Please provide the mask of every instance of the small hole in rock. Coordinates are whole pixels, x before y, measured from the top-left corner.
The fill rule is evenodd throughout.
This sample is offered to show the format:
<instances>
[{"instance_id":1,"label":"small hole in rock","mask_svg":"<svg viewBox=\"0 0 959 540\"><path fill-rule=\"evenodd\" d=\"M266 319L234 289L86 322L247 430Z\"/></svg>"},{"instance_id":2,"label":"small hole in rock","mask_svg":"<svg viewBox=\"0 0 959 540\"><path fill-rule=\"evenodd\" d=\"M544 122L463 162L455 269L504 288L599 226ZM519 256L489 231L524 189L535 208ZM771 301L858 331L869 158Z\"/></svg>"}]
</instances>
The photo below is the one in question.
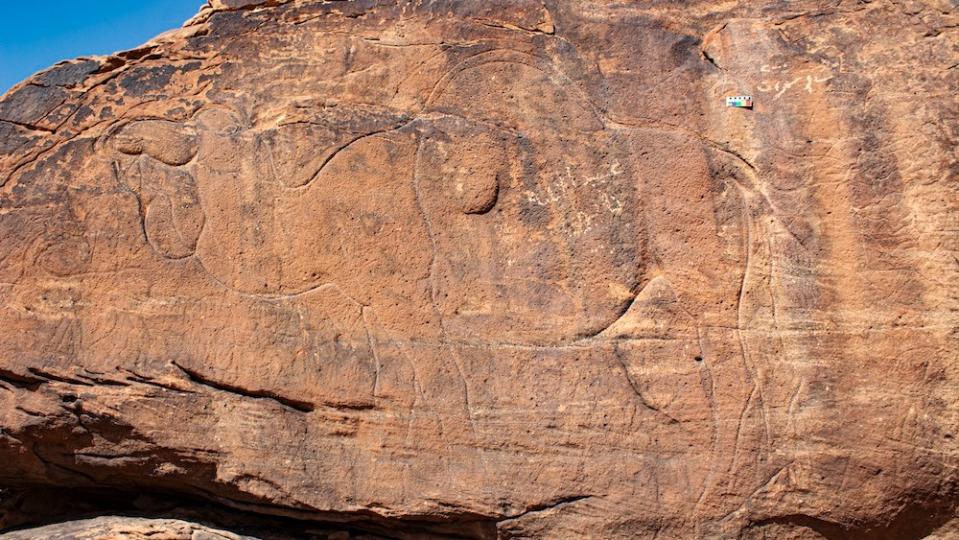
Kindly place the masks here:
<instances>
[{"instance_id":1,"label":"small hole in rock","mask_svg":"<svg viewBox=\"0 0 959 540\"><path fill-rule=\"evenodd\" d=\"M703 361L703 357L701 356L697 356L693 359L697 362L701 362Z\"/></svg>"},{"instance_id":2,"label":"small hole in rock","mask_svg":"<svg viewBox=\"0 0 959 540\"><path fill-rule=\"evenodd\" d=\"M72 394L66 394L60 396L61 401L68 403L74 402L77 401L78 397L76 395Z\"/></svg>"}]
</instances>

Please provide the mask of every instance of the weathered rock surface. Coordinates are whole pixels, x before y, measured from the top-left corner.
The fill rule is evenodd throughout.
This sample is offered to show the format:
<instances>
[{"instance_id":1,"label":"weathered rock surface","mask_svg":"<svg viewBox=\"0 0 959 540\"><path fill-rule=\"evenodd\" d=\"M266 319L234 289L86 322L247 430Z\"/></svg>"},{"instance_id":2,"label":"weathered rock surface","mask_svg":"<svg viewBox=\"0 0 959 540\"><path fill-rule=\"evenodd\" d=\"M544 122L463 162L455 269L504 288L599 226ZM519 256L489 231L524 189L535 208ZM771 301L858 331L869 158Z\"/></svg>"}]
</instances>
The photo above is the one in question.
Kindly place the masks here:
<instances>
[{"instance_id":1,"label":"weathered rock surface","mask_svg":"<svg viewBox=\"0 0 959 540\"><path fill-rule=\"evenodd\" d=\"M6 540L33 540L40 538L51 540L110 540L119 538L137 540L245 540L253 537L236 535L228 531L216 530L203 526L179 520L111 517L100 517L45 526L33 529L8 533L0 536Z\"/></svg>"},{"instance_id":2,"label":"weathered rock surface","mask_svg":"<svg viewBox=\"0 0 959 540\"><path fill-rule=\"evenodd\" d=\"M547 538L945 538L954 532L959 490L959 12L956 1L584 1L214 1L183 27L131 52L58 64L8 92L0 102L0 483L22 494L58 487L199 498L245 513L332 524L394 537ZM193 524L106 520L88 526L158 527L174 539ZM753 94L755 110L725 108L726 95ZM47 517L10 512L3 526L26 526Z\"/></svg>"}]
</instances>

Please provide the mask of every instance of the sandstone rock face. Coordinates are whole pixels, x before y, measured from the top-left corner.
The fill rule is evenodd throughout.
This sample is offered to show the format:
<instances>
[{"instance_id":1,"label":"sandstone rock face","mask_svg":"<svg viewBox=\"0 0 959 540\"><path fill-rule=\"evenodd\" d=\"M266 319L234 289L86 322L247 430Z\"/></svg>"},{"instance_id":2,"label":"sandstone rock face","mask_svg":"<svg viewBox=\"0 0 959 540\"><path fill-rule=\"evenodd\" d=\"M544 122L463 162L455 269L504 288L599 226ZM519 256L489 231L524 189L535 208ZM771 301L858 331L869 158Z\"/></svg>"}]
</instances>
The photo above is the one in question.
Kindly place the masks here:
<instances>
[{"instance_id":1,"label":"sandstone rock face","mask_svg":"<svg viewBox=\"0 0 959 540\"><path fill-rule=\"evenodd\" d=\"M50 540L106 540L120 538L135 540L245 540L253 537L236 535L228 531L215 530L180 520L107 517L98 518L45 526L33 529L9 533L0 536L6 540L34 540L41 537Z\"/></svg>"},{"instance_id":2,"label":"sandstone rock face","mask_svg":"<svg viewBox=\"0 0 959 540\"><path fill-rule=\"evenodd\" d=\"M349 532L404 538L946 538L954 531L959 492L959 12L956 1L683 1L628 2L572 0L289 1L215 0L184 26L132 52L59 64L14 88L0 102L0 484L23 501L42 488L187 497L219 505L221 514L283 516L298 523L343 523ZM157 527L170 538L198 538L188 522L154 522L163 513L142 512L134 527ZM8 504L4 527L51 520L43 511L15 512ZM725 96L753 94L753 110L726 108ZM84 512L110 514L107 504Z\"/></svg>"}]
</instances>

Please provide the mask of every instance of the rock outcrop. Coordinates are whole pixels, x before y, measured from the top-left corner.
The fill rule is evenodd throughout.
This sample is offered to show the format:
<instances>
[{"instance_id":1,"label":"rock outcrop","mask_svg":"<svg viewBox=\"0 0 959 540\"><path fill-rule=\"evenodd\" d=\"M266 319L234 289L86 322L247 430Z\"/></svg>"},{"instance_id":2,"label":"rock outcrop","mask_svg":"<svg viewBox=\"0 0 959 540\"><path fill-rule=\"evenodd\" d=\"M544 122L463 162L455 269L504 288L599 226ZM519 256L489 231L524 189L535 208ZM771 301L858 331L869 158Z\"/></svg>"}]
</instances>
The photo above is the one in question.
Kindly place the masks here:
<instances>
[{"instance_id":1,"label":"rock outcrop","mask_svg":"<svg viewBox=\"0 0 959 540\"><path fill-rule=\"evenodd\" d=\"M214 0L181 28L127 53L61 63L13 88L0 101L0 488L5 528L59 522L37 536L95 538L160 531L164 538L235 538L249 519L283 519L292 537L641 538L945 538L954 532L959 492L959 9L955 1L616 1L558 0L294 1ZM123 506L139 496L194 501L188 521L174 521L167 505ZM752 94L752 110L725 107L725 96Z\"/></svg>"},{"instance_id":2,"label":"rock outcrop","mask_svg":"<svg viewBox=\"0 0 959 540\"><path fill-rule=\"evenodd\" d=\"M228 531L217 530L180 520L112 517L101 517L90 519L45 526L34 529L9 533L2 536L5 540L35 540L39 538L50 540L102 540L114 538L121 538L135 540L246 540L254 537L236 535Z\"/></svg>"}]
</instances>

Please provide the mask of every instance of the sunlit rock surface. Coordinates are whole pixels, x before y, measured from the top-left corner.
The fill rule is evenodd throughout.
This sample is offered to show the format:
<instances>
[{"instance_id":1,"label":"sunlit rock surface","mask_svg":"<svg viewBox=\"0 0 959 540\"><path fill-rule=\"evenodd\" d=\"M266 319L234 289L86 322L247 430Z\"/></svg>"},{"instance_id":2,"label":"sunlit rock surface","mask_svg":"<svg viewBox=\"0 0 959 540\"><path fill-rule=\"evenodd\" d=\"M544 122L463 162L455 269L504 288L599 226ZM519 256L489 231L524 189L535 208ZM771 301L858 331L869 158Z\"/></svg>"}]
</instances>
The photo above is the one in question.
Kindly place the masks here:
<instances>
[{"instance_id":1,"label":"sunlit rock surface","mask_svg":"<svg viewBox=\"0 0 959 540\"><path fill-rule=\"evenodd\" d=\"M219 508L206 516L280 516L298 524L342 524L345 536L508 538L948 538L959 501L959 257L959 9L955 2L687 1L214 1L183 27L133 51L60 64L20 84L0 99L0 482L6 528L77 518L70 504L36 505L92 493L85 515L119 512L124 494L188 498ZM159 528L172 539L195 525L161 521L128 525ZM725 97L747 94L756 100L752 110L725 107ZM138 513L160 519L167 510L147 505Z\"/></svg>"}]
</instances>

